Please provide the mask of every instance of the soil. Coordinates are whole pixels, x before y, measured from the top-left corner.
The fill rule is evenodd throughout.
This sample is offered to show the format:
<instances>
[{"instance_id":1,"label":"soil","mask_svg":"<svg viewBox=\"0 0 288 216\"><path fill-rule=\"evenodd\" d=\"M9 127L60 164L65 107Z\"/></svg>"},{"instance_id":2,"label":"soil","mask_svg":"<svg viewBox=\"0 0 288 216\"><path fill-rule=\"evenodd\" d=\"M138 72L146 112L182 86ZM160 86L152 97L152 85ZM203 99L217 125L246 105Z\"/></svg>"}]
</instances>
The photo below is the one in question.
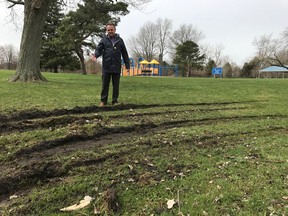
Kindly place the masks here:
<instances>
[{"instance_id":1,"label":"soil","mask_svg":"<svg viewBox=\"0 0 288 216\"><path fill-rule=\"evenodd\" d=\"M117 115L109 117L111 119L123 118L140 123L125 127L102 127L95 131L95 133L89 135L84 133L69 134L68 136L50 141L41 141L34 146L21 149L6 160L1 162L0 167L1 172L0 183L0 203L8 200L11 195L23 194L33 188L35 184L45 184L58 179L63 178L68 175L71 167L86 166L93 164L101 163L112 157L117 158L123 157L123 152L119 153L112 153L108 156L84 160L75 160L73 163L66 166L55 160L55 155L64 155L79 150L87 150L106 145L120 139L137 137L147 133L152 133L170 128L179 127L184 125L207 124L214 121L218 121L217 117L209 119L200 120L190 119L169 121L165 121L158 124L152 123L146 119L153 115L163 115L163 113L155 112ZM169 119L173 118L177 112L177 106L187 106L186 112L195 112L192 108L189 109L189 104L173 105L146 105L122 104L122 105L102 107L93 106L83 107L76 107L73 109L59 109L50 111L30 110L11 113L13 114L0 115L0 134L10 134L39 129L46 129L53 130L77 122L78 125L84 124L88 121L102 121L104 117L98 114L112 111L131 110L138 110L156 107L158 111L160 106L170 107L176 107L171 111L165 112ZM248 116L239 118L267 118L267 116ZM234 118L223 118L219 120L226 121L236 120L235 116ZM201 146L210 145L217 145L217 143L205 143ZM5 150L5 146L0 146L0 150ZM209 104L197 104L204 106ZM217 105L226 105L227 103ZM90 115L84 117L82 115ZM150 145L148 142L144 144ZM222 108L223 110L228 108Z\"/></svg>"}]
</instances>

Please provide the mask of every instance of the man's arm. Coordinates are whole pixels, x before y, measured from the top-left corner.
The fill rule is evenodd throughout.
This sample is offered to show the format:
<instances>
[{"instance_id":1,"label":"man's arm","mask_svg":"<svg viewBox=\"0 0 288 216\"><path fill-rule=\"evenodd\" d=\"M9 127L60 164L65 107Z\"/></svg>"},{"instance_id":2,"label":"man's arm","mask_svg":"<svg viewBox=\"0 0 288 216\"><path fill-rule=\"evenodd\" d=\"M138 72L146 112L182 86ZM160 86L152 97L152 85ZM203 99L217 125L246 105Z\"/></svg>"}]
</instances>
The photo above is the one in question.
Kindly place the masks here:
<instances>
[{"instance_id":1,"label":"man's arm","mask_svg":"<svg viewBox=\"0 0 288 216\"><path fill-rule=\"evenodd\" d=\"M129 69L130 71L130 61L126 47L124 41L122 40L123 41L123 45L121 51L122 56L125 64L125 66L128 72Z\"/></svg>"},{"instance_id":2,"label":"man's arm","mask_svg":"<svg viewBox=\"0 0 288 216\"><path fill-rule=\"evenodd\" d=\"M101 39L101 40L97 46L95 50L95 53L92 55L91 60L96 61L98 57L102 55L104 47L103 39Z\"/></svg>"}]
</instances>

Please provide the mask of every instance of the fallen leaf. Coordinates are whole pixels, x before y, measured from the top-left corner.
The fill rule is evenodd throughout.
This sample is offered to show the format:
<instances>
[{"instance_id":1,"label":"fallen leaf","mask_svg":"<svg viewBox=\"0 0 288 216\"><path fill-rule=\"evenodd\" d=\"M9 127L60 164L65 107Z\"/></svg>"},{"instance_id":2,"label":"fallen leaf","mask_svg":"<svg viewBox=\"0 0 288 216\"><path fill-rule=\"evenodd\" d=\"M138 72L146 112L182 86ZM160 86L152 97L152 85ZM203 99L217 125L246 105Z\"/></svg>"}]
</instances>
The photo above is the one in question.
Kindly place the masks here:
<instances>
[{"instance_id":1,"label":"fallen leaf","mask_svg":"<svg viewBox=\"0 0 288 216\"><path fill-rule=\"evenodd\" d=\"M10 200L18 198L18 196L17 195L13 195L9 197Z\"/></svg>"},{"instance_id":2,"label":"fallen leaf","mask_svg":"<svg viewBox=\"0 0 288 216\"><path fill-rule=\"evenodd\" d=\"M66 207L59 210L61 211L72 211L80 209L85 207L90 204L90 203L93 199L93 198L89 196L85 196L83 200L80 201L80 203L75 204L68 207Z\"/></svg>"},{"instance_id":3,"label":"fallen leaf","mask_svg":"<svg viewBox=\"0 0 288 216\"><path fill-rule=\"evenodd\" d=\"M167 208L170 209L174 206L175 202L176 203L174 199L170 199L172 200L168 200L167 203Z\"/></svg>"},{"instance_id":4,"label":"fallen leaf","mask_svg":"<svg viewBox=\"0 0 288 216\"><path fill-rule=\"evenodd\" d=\"M288 196L283 196L282 199L287 200L288 200Z\"/></svg>"},{"instance_id":5,"label":"fallen leaf","mask_svg":"<svg viewBox=\"0 0 288 216\"><path fill-rule=\"evenodd\" d=\"M135 180L132 178L130 178L126 181L130 182L134 182Z\"/></svg>"}]
</instances>

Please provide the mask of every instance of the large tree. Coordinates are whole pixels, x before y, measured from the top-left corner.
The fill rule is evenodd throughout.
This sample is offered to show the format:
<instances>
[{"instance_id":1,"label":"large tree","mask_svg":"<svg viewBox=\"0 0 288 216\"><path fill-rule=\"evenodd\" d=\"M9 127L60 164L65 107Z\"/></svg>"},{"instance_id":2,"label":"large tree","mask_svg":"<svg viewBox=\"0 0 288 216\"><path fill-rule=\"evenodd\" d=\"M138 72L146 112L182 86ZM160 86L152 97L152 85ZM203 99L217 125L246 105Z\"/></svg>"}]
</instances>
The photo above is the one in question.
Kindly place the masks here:
<instances>
[{"instance_id":1,"label":"large tree","mask_svg":"<svg viewBox=\"0 0 288 216\"><path fill-rule=\"evenodd\" d=\"M258 70L259 70L264 67L270 65L269 60L269 59L275 55L276 51L277 44L277 40L273 39L272 34L268 35L264 34L259 37L256 37L253 42L254 47L255 45L256 51L256 56L259 61L259 66Z\"/></svg>"},{"instance_id":2,"label":"large tree","mask_svg":"<svg viewBox=\"0 0 288 216\"><path fill-rule=\"evenodd\" d=\"M13 7L16 5L24 5L24 18L22 35L21 39L19 59L18 66L15 75L11 79L11 81L22 81L26 82L37 81L46 81L45 77L43 77L40 71L40 52L45 20L46 20L50 4L56 1L60 4L64 4L66 0L5 0L10 3L9 8ZM126 3L135 7L139 6L151 1L152 0L122 0ZM108 0L111 2L114 0Z\"/></svg>"},{"instance_id":3,"label":"large tree","mask_svg":"<svg viewBox=\"0 0 288 216\"><path fill-rule=\"evenodd\" d=\"M159 61L161 65L162 65L164 61L164 57L169 51L171 47L170 44L171 44L171 40L172 24L173 23L172 20L159 18L157 21L156 25L159 32L159 41L158 45L159 53Z\"/></svg>"},{"instance_id":4,"label":"large tree","mask_svg":"<svg viewBox=\"0 0 288 216\"><path fill-rule=\"evenodd\" d=\"M171 39L174 46L178 46L178 45L182 44L187 41L192 41L198 44L200 40L204 39L205 37L204 33L196 28L198 27L191 25L193 24L185 25L187 24L182 24L178 29L174 31Z\"/></svg>"},{"instance_id":5,"label":"large tree","mask_svg":"<svg viewBox=\"0 0 288 216\"><path fill-rule=\"evenodd\" d=\"M197 44L192 41L188 40L181 44L176 47L176 52L175 57L173 61L173 63L178 64L180 68L181 68L183 72L183 77L186 69L186 74L189 78L191 76L192 70L195 70L202 69L205 57L205 55L200 53L199 47Z\"/></svg>"},{"instance_id":6,"label":"large tree","mask_svg":"<svg viewBox=\"0 0 288 216\"><path fill-rule=\"evenodd\" d=\"M128 42L130 46L130 51L134 57L141 57L147 60L147 61L151 61L153 58L157 58L158 54L159 54L158 45L158 40L159 38L157 25L149 21L142 26L136 36L131 37L128 41Z\"/></svg>"},{"instance_id":7,"label":"large tree","mask_svg":"<svg viewBox=\"0 0 288 216\"><path fill-rule=\"evenodd\" d=\"M41 75L40 70L40 51L42 39L42 34L44 29L44 25L47 15L50 3L54 0L27 0L23 1L19 0L6 0L12 3L11 7L17 4L24 4L24 21L21 40L20 47L19 60L17 68L16 73L11 79L11 81L46 81L46 79Z\"/></svg>"},{"instance_id":8,"label":"large tree","mask_svg":"<svg viewBox=\"0 0 288 216\"><path fill-rule=\"evenodd\" d=\"M203 32L199 30L198 29L197 27L192 25L193 24L186 25L188 24L181 24L179 28L174 31L171 37L171 52L170 54L173 60L175 57L176 47L182 44L187 41L192 41L197 44L199 44L199 41L205 38L205 36Z\"/></svg>"},{"instance_id":9,"label":"large tree","mask_svg":"<svg viewBox=\"0 0 288 216\"><path fill-rule=\"evenodd\" d=\"M259 65L261 61L256 57L255 58L248 62L247 62L244 64L242 69L241 70L241 77L250 78L256 78L258 76L259 70Z\"/></svg>"},{"instance_id":10,"label":"large tree","mask_svg":"<svg viewBox=\"0 0 288 216\"><path fill-rule=\"evenodd\" d=\"M77 66L74 68L72 70L80 69L80 64L77 57L73 56L73 52L64 48L63 46L59 46L58 42L60 37L58 29L65 15L63 12L62 7L56 2L50 3L50 7L46 21L42 38L41 54L40 61L40 68L46 71L52 71L56 73L61 69L68 68L66 67Z\"/></svg>"},{"instance_id":11,"label":"large tree","mask_svg":"<svg viewBox=\"0 0 288 216\"><path fill-rule=\"evenodd\" d=\"M128 10L128 4L121 2L113 3L109 1L89 0L84 0L83 4L78 4L78 10L69 12L66 17L62 22L59 28L59 34L60 36L59 45L65 49L73 51L77 56L79 58L82 70L82 74L86 74L85 57L85 50L93 49L95 48L94 41L91 39L104 34L105 30L104 25L109 21L114 21L116 24L120 20L118 16L126 15L129 11Z\"/></svg>"},{"instance_id":12,"label":"large tree","mask_svg":"<svg viewBox=\"0 0 288 216\"><path fill-rule=\"evenodd\" d=\"M259 61L260 61L258 70L266 66L271 65L284 67L288 69L288 65L287 67L288 61L288 26L281 34L279 38L274 38L273 39L272 34L267 35L265 34L259 37L254 39L253 44L256 48L256 56Z\"/></svg>"},{"instance_id":13,"label":"large tree","mask_svg":"<svg viewBox=\"0 0 288 216\"><path fill-rule=\"evenodd\" d=\"M153 59L158 59L161 65L164 61L164 57L169 51L171 42L170 38L172 29L172 20L167 19L158 18L155 24L150 21L143 24L136 36L131 37L128 41L130 49L130 53L132 53L132 56L137 58L141 57L149 61Z\"/></svg>"}]
</instances>

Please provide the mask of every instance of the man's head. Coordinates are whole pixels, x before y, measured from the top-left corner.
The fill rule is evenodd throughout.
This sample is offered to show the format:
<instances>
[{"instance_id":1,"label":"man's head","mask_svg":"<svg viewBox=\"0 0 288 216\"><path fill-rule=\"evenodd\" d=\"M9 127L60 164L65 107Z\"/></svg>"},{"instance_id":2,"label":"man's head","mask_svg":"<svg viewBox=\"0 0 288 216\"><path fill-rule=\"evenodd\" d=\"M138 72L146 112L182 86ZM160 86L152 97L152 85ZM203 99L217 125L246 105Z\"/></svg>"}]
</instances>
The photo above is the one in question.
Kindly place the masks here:
<instances>
[{"instance_id":1,"label":"man's head","mask_svg":"<svg viewBox=\"0 0 288 216\"><path fill-rule=\"evenodd\" d=\"M116 28L115 24L111 22L110 22L106 24L106 30L107 34L111 37L114 37L115 36Z\"/></svg>"}]
</instances>

